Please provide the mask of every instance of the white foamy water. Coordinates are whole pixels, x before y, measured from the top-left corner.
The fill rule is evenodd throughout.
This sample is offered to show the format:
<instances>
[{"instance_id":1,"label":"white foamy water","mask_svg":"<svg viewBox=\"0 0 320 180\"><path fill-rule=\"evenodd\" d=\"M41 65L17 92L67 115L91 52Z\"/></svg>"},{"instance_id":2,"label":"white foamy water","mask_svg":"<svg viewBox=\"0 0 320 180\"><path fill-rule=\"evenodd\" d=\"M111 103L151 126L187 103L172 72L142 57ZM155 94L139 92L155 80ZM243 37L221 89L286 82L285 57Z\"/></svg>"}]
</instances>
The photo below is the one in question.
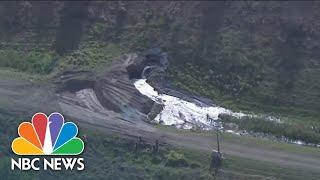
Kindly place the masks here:
<instances>
[{"instance_id":1,"label":"white foamy water","mask_svg":"<svg viewBox=\"0 0 320 180\"><path fill-rule=\"evenodd\" d=\"M221 123L217 121L220 114L225 114L240 118L247 115L243 113L239 112L233 112L230 110L217 106L203 107L199 106L194 103L186 101L176 97L164 94L160 94L151 86L146 82L146 79L139 79L134 82L135 87L142 93L154 101L158 103L164 104L164 108L156 117L154 121L161 122L165 125L174 125L179 128L187 129L191 129L193 127L199 127L203 129L212 129L214 126L218 128L222 128ZM210 116L209 121L207 116Z\"/></svg>"}]
</instances>

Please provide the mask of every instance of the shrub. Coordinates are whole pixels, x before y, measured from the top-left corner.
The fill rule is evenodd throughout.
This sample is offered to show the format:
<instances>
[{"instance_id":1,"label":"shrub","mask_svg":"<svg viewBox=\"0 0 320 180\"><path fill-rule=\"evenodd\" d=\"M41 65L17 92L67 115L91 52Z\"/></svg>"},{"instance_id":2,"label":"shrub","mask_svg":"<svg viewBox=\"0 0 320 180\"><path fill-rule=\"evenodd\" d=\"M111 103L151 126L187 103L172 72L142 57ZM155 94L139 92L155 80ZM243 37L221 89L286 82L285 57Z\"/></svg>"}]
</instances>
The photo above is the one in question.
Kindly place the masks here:
<instances>
[{"instance_id":1,"label":"shrub","mask_svg":"<svg viewBox=\"0 0 320 180\"><path fill-rule=\"evenodd\" d=\"M183 154L178 153L174 151L171 151L166 155L167 161L165 165L167 166L174 167L185 167L189 166L189 165Z\"/></svg>"},{"instance_id":2,"label":"shrub","mask_svg":"<svg viewBox=\"0 0 320 180\"><path fill-rule=\"evenodd\" d=\"M51 54L47 53L42 53L33 51L29 52L26 53L21 51L15 50L0 50L0 66L3 67L7 67L19 70L20 71L24 71L32 73L41 73L39 74L48 73L51 69L51 65L53 61L53 58Z\"/></svg>"}]
</instances>

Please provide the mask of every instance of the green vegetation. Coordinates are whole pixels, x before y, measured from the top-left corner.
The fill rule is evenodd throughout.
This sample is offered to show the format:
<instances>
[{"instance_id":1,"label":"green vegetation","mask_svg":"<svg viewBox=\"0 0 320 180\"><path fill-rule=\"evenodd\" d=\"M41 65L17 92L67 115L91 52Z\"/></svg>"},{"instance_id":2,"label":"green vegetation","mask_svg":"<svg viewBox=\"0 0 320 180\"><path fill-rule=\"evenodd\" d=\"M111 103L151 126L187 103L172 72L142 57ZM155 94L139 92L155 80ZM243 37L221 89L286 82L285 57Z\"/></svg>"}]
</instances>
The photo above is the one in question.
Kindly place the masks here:
<instances>
[{"instance_id":1,"label":"green vegetation","mask_svg":"<svg viewBox=\"0 0 320 180\"><path fill-rule=\"evenodd\" d=\"M284 75L278 69L277 60L282 61L281 58L275 55L275 50L270 44L276 43L271 39L267 39L257 34L251 35L248 39L249 32L243 31L234 31L231 30L218 33L216 40L208 55L194 58L198 61L189 60L189 57L195 57L191 54L179 55L174 59L180 59L182 60L169 66L168 77L176 86L194 93L211 98L220 105L236 110L249 111L259 113L271 113L288 117L298 121L310 121L307 123L319 124L318 118L319 112L317 109L319 107L317 95L320 91L317 90L318 86L306 82L314 82L319 73L314 70L302 73L292 72L294 74L300 74L301 76L295 80L291 80L290 74ZM293 85L292 89L285 87L281 87L285 84L278 79L278 77L285 78ZM303 91L307 86L310 93L306 96ZM305 73L309 75L302 75Z\"/></svg>"},{"instance_id":2,"label":"green vegetation","mask_svg":"<svg viewBox=\"0 0 320 180\"><path fill-rule=\"evenodd\" d=\"M235 156L225 155L225 158L223 162L223 177L217 178L219 179L266 179L270 178L279 179L304 179L302 178L313 179L320 175L318 172L301 169L299 170L294 168L283 166L279 166L271 163L258 161L250 159ZM256 138L248 136L239 136L228 133L221 133L222 151L223 151L224 143L233 144L240 144L251 147L270 148L275 150L279 150L288 152L312 154L318 156L319 154L319 149L315 148L284 143L276 142L264 139ZM172 127L157 125L161 130L170 132L175 133L186 136L191 136L210 137L215 140L215 132L205 131L200 131L178 130ZM190 159L196 160L203 163L209 163L209 153L206 151L198 151L182 149L175 150L180 153L184 154L184 156Z\"/></svg>"},{"instance_id":3,"label":"green vegetation","mask_svg":"<svg viewBox=\"0 0 320 180\"><path fill-rule=\"evenodd\" d=\"M59 62L58 70L61 71L68 69L87 70L95 70L103 68L106 65L111 62L112 59L124 53L124 51L122 47L116 44L106 44L102 43L98 42L85 42L79 49L67 54L60 59Z\"/></svg>"},{"instance_id":4,"label":"green vegetation","mask_svg":"<svg viewBox=\"0 0 320 180\"><path fill-rule=\"evenodd\" d=\"M4 73L34 80L40 75L58 73L65 70L98 70L108 65L113 58L123 53L142 51L151 47L164 47L169 53L170 64L167 75L168 79L175 85L196 94L205 96L214 100L218 104L232 109L260 113L270 113L284 117L286 123L280 124L254 119L223 119L227 122L235 122L243 129L271 134L280 137L284 135L292 139L300 139L308 142L319 143L319 115L320 80L318 44L319 34L319 3L308 6L288 6L287 2L246 2L231 3L227 5L194 3L188 4L184 2L161 5L161 1L155 8L152 3L136 2L137 6L126 2L104 5L90 3L90 13L84 8L70 4L66 8L60 3L51 4L46 7L35 2L6 4L1 12L0 22L1 26L0 75ZM86 173L56 172L37 172L29 173L8 170L9 156L13 156L9 147L19 123L15 118L7 116L1 118L0 137L0 175L14 179L22 176L26 179L66 177L73 178L128 179L191 179L195 177L205 179L212 178L208 172L209 154L205 152L194 152L176 149L162 149L160 153L154 154L146 149L134 153L133 143L114 137L109 137L84 129L81 136L89 142L83 155L87 160ZM224 164L224 177L232 179L264 179L269 178L292 179L312 179L316 173L276 166L272 164L234 157L227 157ZM275 143L247 137L235 138L227 134L222 134L222 138L239 143L254 143L264 146L282 148L288 151L306 151L312 153L319 153L317 150ZM204 132L178 132L180 133L204 135ZM4 96L0 101L0 107L7 100ZM73 17L80 17L73 22Z\"/></svg>"},{"instance_id":5,"label":"green vegetation","mask_svg":"<svg viewBox=\"0 0 320 180\"><path fill-rule=\"evenodd\" d=\"M225 23L205 24L210 31L206 33L205 30L190 35L171 48L177 49L180 53L172 53L168 76L175 85L199 95L207 96L222 105L235 110L246 110L261 113L277 113L301 121L312 121L319 124L319 85L319 64L312 59L317 59L309 48L310 42L306 40L311 36L317 35L310 33L315 26L306 22L302 25L296 22L282 21L280 12L284 12L290 8L280 3L247 2L249 3L240 3L232 9L233 13L222 14L219 20ZM318 13L312 10L310 18L315 22ZM282 24L275 27L277 23Z\"/></svg>"},{"instance_id":6,"label":"green vegetation","mask_svg":"<svg viewBox=\"0 0 320 180\"><path fill-rule=\"evenodd\" d=\"M39 80L43 77L38 75L40 74L31 74L27 72L23 72L15 70L15 69L4 67L0 67L0 76L3 78L7 77L14 78L21 80Z\"/></svg>"},{"instance_id":7,"label":"green vegetation","mask_svg":"<svg viewBox=\"0 0 320 180\"><path fill-rule=\"evenodd\" d=\"M240 118L240 119L228 116L222 116L221 118L223 122L228 123L235 123L240 126L239 127L240 129L255 132L260 132L273 135L279 138L284 137L288 138L292 140L301 140L308 143L320 144L320 132L319 134L320 128L318 127L313 127L313 129L310 128L301 123L290 124L286 123L278 123L263 119L264 118L252 118L246 117Z\"/></svg>"},{"instance_id":8,"label":"green vegetation","mask_svg":"<svg viewBox=\"0 0 320 180\"><path fill-rule=\"evenodd\" d=\"M0 174L9 178L10 179L18 179L25 176L28 179L40 178L53 179L59 177L78 179L195 179L208 179L212 178L207 169L207 163L203 164L184 156L182 153L162 147L158 153L153 152L151 146L146 144L146 146L142 147L135 151L134 142L122 139L111 135L107 136L103 134L85 128L80 130L80 137L86 142L85 150L81 156L85 158L85 171L78 172L74 171L61 171L57 172L51 171L41 171L29 173L18 171L10 171L10 157L19 158L11 152L10 146L12 141L17 135L17 128L20 122L16 118L12 118L6 115L1 115L2 126L0 128L1 135L0 144L1 151L0 152Z\"/></svg>"},{"instance_id":9,"label":"green vegetation","mask_svg":"<svg viewBox=\"0 0 320 180\"><path fill-rule=\"evenodd\" d=\"M298 145L274 141L267 139L257 138L250 136L240 136L229 133L224 132L220 132L221 142L225 142L246 145L244 146L254 147L269 148L288 152L299 153L305 153L307 154L319 156L319 149L317 148L312 147L308 146L298 146ZM216 136L216 135L214 131L210 131L192 130L194 131L186 130L179 130L173 127L161 125L157 125L157 128L161 129L163 131L167 131L172 133L176 133L185 136L190 136L209 137L215 140Z\"/></svg>"},{"instance_id":10,"label":"green vegetation","mask_svg":"<svg viewBox=\"0 0 320 180\"><path fill-rule=\"evenodd\" d=\"M0 50L0 67L7 67L19 70L19 71L23 71L33 73L37 73L44 74L50 72L52 65L54 61L53 53L47 52L49 53L35 52L37 51L24 52L16 50L8 49L4 49L6 50Z\"/></svg>"},{"instance_id":11,"label":"green vegetation","mask_svg":"<svg viewBox=\"0 0 320 180\"><path fill-rule=\"evenodd\" d=\"M151 146L147 145L135 152L135 142L130 140L125 140L115 136L103 134L100 132L94 132L86 128L81 128L79 136L86 142L85 151L80 157L85 158L85 171L75 172L77 171L37 171L27 172L10 170L10 157L17 158L11 151L10 146L11 142L17 135L17 128L20 122L16 119L21 119L25 120L25 118L14 118L7 115L1 115L0 119L3 126L0 127L1 136L0 137L0 174L11 179L20 179L22 176L25 179L54 179L62 177L76 179L170 179L174 180L179 179L213 179L209 171L210 156L209 152L196 151L185 149L165 147L161 147L158 153L153 152ZM293 179L299 179L303 177L311 179L319 175L319 173L305 170L279 166L269 163L261 162L227 155L223 163L223 172L217 179L255 179L268 178ZM222 138L238 141L234 138L226 134ZM290 145L290 150L297 149L306 149L295 146L292 149ZM253 142L251 138L248 142ZM275 144L268 144L271 146Z\"/></svg>"},{"instance_id":12,"label":"green vegetation","mask_svg":"<svg viewBox=\"0 0 320 180\"><path fill-rule=\"evenodd\" d=\"M216 2L208 3L184 2L181 9L176 11L175 5L159 4L160 11L155 10L153 3L135 3L136 5L126 2L120 4L114 3L109 4L112 11L97 10L96 7L106 7L103 2L92 3L92 12L88 13L85 5L79 2L78 8L66 3L63 11L59 11L59 3L45 7L35 2L30 2L31 8L26 10L22 4L4 4L5 9L0 20L3 30L0 57L0 67L10 67L27 72L46 73L51 70L55 58L58 62L57 71L74 69L94 69L123 52L129 52L142 51L151 47L162 47L169 52L170 63L168 77L176 85L195 93L206 96L225 106L235 109L248 110L258 112L278 113L287 116L292 116L299 121L310 121L317 122L319 114L319 68L317 48L319 9L319 3L303 6L289 6L283 2L240 2L236 5L232 3ZM298 18L291 19L287 12L296 12ZM25 10L31 15L27 21L23 16ZM73 20L74 14L81 14L81 18ZM143 11L132 11L127 8L143 9ZM56 55L60 51L64 53ZM90 21L85 18L89 16Z\"/></svg>"},{"instance_id":13,"label":"green vegetation","mask_svg":"<svg viewBox=\"0 0 320 180\"><path fill-rule=\"evenodd\" d=\"M245 158L241 158L233 156L227 156L223 166L227 169L231 169L233 171L226 170L227 174L226 180L228 177L228 173L230 179L245 179L243 180L252 179L285 179L292 180L311 179L315 179L319 175L318 172L312 172L302 169L298 169L282 166L278 166L271 163L256 161L249 159Z\"/></svg>"},{"instance_id":14,"label":"green vegetation","mask_svg":"<svg viewBox=\"0 0 320 180\"><path fill-rule=\"evenodd\" d=\"M123 47L117 44L113 43L107 44L100 41L96 41L86 40L81 43L79 49L70 52L59 56L56 52L48 50L41 51L36 48L31 51L27 51L21 50L24 46L23 44L19 45L18 50L13 50L10 48L0 50L0 67L5 68L9 68L13 69L17 71L26 72L32 74L42 74L42 75L51 73L52 71L56 72L60 72L66 70L98 70L102 68L106 65L111 62L112 59L126 52Z\"/></svg>"}]
</instances>

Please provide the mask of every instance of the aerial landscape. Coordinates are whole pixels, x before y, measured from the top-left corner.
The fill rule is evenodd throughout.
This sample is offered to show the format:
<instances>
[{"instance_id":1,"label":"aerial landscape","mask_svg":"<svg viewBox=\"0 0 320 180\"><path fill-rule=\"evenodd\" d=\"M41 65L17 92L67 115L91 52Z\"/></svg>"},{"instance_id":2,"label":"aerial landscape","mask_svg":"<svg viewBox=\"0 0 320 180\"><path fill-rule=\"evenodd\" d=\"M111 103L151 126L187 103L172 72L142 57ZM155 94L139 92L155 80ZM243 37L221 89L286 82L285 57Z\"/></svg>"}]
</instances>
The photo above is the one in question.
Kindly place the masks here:
<instances>
[{"instance_id":1,"label":"aerial landscape","mask_svg":"<svg viewBox=\"0 0 320 180\"><path fill-rule=\"evenodd\" d=\"M204 179L289 179L320 179L320 2L314 1L103 1L25 1L7 2L0 2L0 175L6 179L168 179ZM78 162L78 169L58 168L54 166L37 170L35 166L48 159ZM39 161L29 167L22 165L24 159ZM39 154L27 152L34 147ZM37 113L49 117L37 118Z\"/></svg>"}]
</instances>

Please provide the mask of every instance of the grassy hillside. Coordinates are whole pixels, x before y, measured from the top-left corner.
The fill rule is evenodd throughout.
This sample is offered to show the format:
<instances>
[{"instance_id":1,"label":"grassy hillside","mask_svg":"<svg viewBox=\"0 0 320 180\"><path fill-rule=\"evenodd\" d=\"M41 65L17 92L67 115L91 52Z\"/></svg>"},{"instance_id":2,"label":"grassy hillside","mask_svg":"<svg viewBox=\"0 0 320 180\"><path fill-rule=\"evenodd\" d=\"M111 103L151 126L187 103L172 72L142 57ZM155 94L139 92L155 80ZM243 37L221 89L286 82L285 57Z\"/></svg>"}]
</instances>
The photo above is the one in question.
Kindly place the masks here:
<instances>
[{"instance_id":1,"label":"grassy hillside","mask_svg":"<svg viewBox=\"0 0 320 180\"><path fill-rule=\"evenodd\" d=\"M259 112L272 112L288 115L294 118L310 121L318 121L320 105L320 93L319 34L319 13L320 6L318 2L172 2L134 2L80 2L76 3L50 2L2 2L0 6L2 10L0 18L1 30L0 36L1 40L0 67L10 67L18 70L34 73L44 73L57 72L67 69L93 69L102 65L123 52L141 51L154 46L165 48L169 53L170 63L168 78L176 85L195 93L209 97L232 109L251 110Z\"/></svg>"},{"instance_id":2,"label":"grassy hillside","mask_svg":"<svg viewBox=\"0 0 320 180\"><path fill-rule=\"evenodd\" d=\"M170 64L167 74L168 80L178 87L210 98L219 104L232 109L283 116L287 123L281 125L255 120L248 121L240 120L240 128L261 131L280 136L284 133L293 138L302 139L311 142L319 142L320 112L320 56L319 52L320 2L167 2L158 2L0 2L0 74L20 76L36 80L42 77L53 76L65 70L97 70L106 66L114 57L123 53L143 51L152 47L160 47L168 51ZM163 148L159 153L155 154L144 148L135 153L134 143L115 137L106 137L101 133L83 129L81 136L88 142L85 154L87 173L59 172L40 172L26 173L9 170L10 143L15 135L20 117L0 116L0 174L11 179L17 179L22 175L25 179L56 178L62 176L85 179L99 178L142 179L212 179L209 170L210 155L205 152L194 152L190 150L175 148ZM221 179L264 179L268 178L291 179L312 179L320 174L307 170L276 166L272 164L231 156L224 161ZM289 150L296 149L282 144L281 147ZM225 121L235 122L234 118ZM237 138L233 141L239 143Z\"/></svg>"}]
</instances>

